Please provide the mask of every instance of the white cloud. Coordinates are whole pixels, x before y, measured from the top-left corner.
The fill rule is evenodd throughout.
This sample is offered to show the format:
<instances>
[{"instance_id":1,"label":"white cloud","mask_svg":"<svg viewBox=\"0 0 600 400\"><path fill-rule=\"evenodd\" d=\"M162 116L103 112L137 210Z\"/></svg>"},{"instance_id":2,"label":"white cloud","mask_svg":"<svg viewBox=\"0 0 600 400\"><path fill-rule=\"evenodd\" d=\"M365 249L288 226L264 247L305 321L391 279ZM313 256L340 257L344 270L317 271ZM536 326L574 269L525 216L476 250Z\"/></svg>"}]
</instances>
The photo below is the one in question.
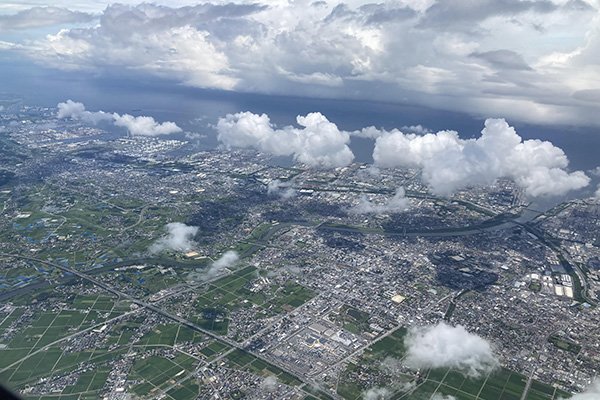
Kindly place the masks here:
<instances>
[{"instance_id":1,"label":"white cloud","mask_svg":"<svg viewBox=\"0 0 600 400\"><path fill-rule=\"evenodd\" d=\"M444 395L437 393L433 395L430 400L456 400L456 397L449 395Z\"/></svg>"},{"instance_id":2,"label":"white cloud","mask_svg":"<svg viewBox=\"0 0 600 400\"><path fill-rule=\"evenodd\" d=\"M596 400L600 399L600 379L596 379L588 388L582 392L574 395L570 400Z\"/></svg>"},{"instance_id":3,"label":"white cloud","mask_svg":"<svg viewBox=\"0 0 600 400\"><path fill-rule=\"evenodd\" d=\"M128 114L121 115L114 113L114 122L115 126L125 127L132 136L153 136L166 135L181 132L182 129L172 122L168 121L169 122L157 123L152 117L146 116L141 116L135 117Z\"/></svg>"},{"instance_id":4,"label":"white cloud","mask_svg":"<svg viewBox=\"0 0 600 400\"><path fill-rule=\"evenodd\" d=\"M418 125L404 126L403 125L400 129L401 131L407 133L412 133L420 135L423 135L431 132L429 129L419 124Z\"/></svg>"},{"instance_id":5,"label":"white cloud","mask_svg":"<svg viewBox=\"0 0 600 400\"><path fill-rule=\"evenodd\" d=\"M103 12L96 27L62 29L55 34L30 44L31 54L48 65L62 69L82 69L96 71L108 70L116 68L148 74L177 81L190 86L224 89L233 89L238 80L230 70L228 56L217 48L218 43L208 29L218 29L220 17L230 22L244 14L261 9L257 6L204 4L193 7L186 7L178 9L150 4L140 4L135 7L120 4L114 4L108 6ZM199 27L206 25L204 29Z\"/></svg>"},{"instance_id":6,"label":"white cloud","mask_svg":"<svg viewBox=\"0 0 600 400\"><path fill-rule=\"evenodd\" d=\"M274 375L269 375L261 382L260 387L263 390L267 392L272 392L276 390L279 384L277 379Z\"/></svg>"},{"instance_id":7,"label":"white cloud","mask_svg":"<svg viewBox=\"0 0 600 400\"><path fill-rule=\"evenodd\" d=\"M297 122L302 128L287 126L281 129L276 129L271 123L267 114L260 115L247 112L229 114L225 117L218 120L217 128L219 141L229 148L254 148L267 153L280 156L291 155L298 161L313 167L330 168L349 165L354 160L354 156L348 145L351 136L346 132L341 131L323 115L317 112L297 117Z\"/></svg>"},{"instance_id":8,"label":"white cloud","mask_svg":"<svg viewBox=\"0 0 600 400\"><path fill-rule=\"evenodd\" d=\"M104 111L91 112L86 110L84 104L79 102L75 102L69 99L65 102L58 103L57 107L58 109L57 118L70 118L74 120L79 120L88 123L96 124L102 121L114 120L113 114L102 112Z\"/></svg>"},{"instance_id":9,"label":"white cloud","mask_svg":"<svg viewBox=\"0 0 600 400\"><path fill-rule=\"evenodd\" d=\"M269 182L267 186L267 193L273 196L277 196L283 199L289 199L295 197L297 194L296 190L292 187L293 183L292 181L283 182L278 179L276 179Z\"/></svg>"},{"instance_id":10,"label":"white cloud","mask_svg":"<svg viewBox=\"0 0 600 400\"><path fill-rule=\"evenodd\" d=\"M206 272L202 273L199 278L202 280L207 280L212 278L218 275L224 271L224 270L233 266L240 260L239 256L237 252L231 250L224 253L220 258L213 262Z\"/></svg>"},{"instance_id":11,"label":"white cloud","mask_svg":"<svg viewBox=\"0 0 600 400\"><path fill-rule=\"evenodd\" d=\"M595 199L600 201L600 186L599 184L594 194Z\"/></svg>"},{"instance_id":12,"label":"white cloud","mask_svg":"<svg viewBox=\"0 0 600 400\"><path fill-rule=\"evenodd\" d=\"M600 166L595 167L595 168L588 171L587 172L591 175L598 177L600 177Z\"/></svg>"},{"instance_id":13,"label":"white cloud","mask_svg":"<svg viewBox=\"0 0 600 400\"><path fill-rule=\"evenodd\" d=\"M76 11L72 11L68 9L59 7L45 6L47 7L34 7L20 11L14 14L4 15L0 15L0 31L32 29L46 26L50 26L62 24L68 24L88 22L94 19L95 15Z\"/></svg>"},{"instance_id":14,"label":"white cloud","mask_svg":"<svg viewBox=\"0 0 600 400\"><path fill-rule=\"evenodd\" d=\"M64 0L53 0L52 3L58 7L68 7L69 9L91 13L97 13L101 12L106 8L107 2L102 0L86 0L82 1ZM50 1L47 0L3 0L0 4L0 14L29 10L32 6L46 7ZM171 6L180 6L193 5L198 3L197 0L160 0L152 2L156 4ZM140 4L140 0L120 0L119 3L124 4L135 5Z\"/></svg>"},{"instance_id":15,"label":"white cloud","mask_svg":"<svg viewBox=\"0 0 600 400\"><path fill-rule=\"evenodd\" d=\"M441 131L435 134L416 135L412 134L405 134L398 130L383 133L377 138L373 155L376 165L380 167L422 167L422 178L435 194L448 195L455 191L469 186L490 184L500 177L510 177L531 196L563 195L569 191L587 186L590 180L582 171L567 172L568 159L562 150L551 143L537 140L524 140L502 119L487 119L481 137L467 140L459 138L458 133L453 131Z\"/></svg>"},{"instance_id":16,"label":"white cloud","mask_svg":"<svg viewBox=\"0 0 600 400\"><path fill-rule=\"evenodd\" d=\"M192 249L194 245L193 238L197 233L199 228L194 226L189 226L183 223L175 222L166 225L165 228L167 234L157 240L150 246L149 251L152 253L158 253L164 250L170 250L183 252Z\"/></svg>"},{"instance_id":17,"label":"white cloud","mask_svg":"<svg viewBox=\"0 0 600 400\"><path fill-rule=\"evenodd\" d=\"M409 209L410 205L410 200L405 197L405 191L403 187L399 187L394 196L384 203L379 204L369 201L366 196L361 197L358 204L349 209L348 212L352 214L386 214L403 212Z\"/></svg>"},{"instance_id":18,"label":"white cloud","mask_svg":"<svg viewBox=\"0 0 600 400\"><path fill-rule=\"evenodd\" d=\"M188 1L171 2L167 5L142 4L135 6L116 4L106 6L95 26L65 29L43 38L18 43L33 58L57 68L98 71L120 69L164 77L192 86L305 96L400 101L481 115L499 114L524 121L541 123L598 124L596 116L599 108L600 72L596 63L600 50L598 4L574 7L572 2L555 0L517 1L482 1L468 7L458 2L385 2L376 4L363 1L338 2L264 1L256 4L249 0L242 4L206 3L194 6L174 8ZM13 4L14 11L23 8ZM72 8L82 5L67 3Z\"/></svg>"},{"instance_id":19,"label":"white cloud","mask_svg":"<svg viewBox=\"0 0 600 400\"><path fill-rule=\"evenodd\" d=\"M70 118L74 120L80 120L84 122L97 124L102 121L113 121L114 126L125 127L132 136L151 136L166 135L180 132L183 130L172 122L157 123L152 117L146 116L141 116L135 117L128 114L119 115L118 113L107 113L103 111L90 112L86 110L83 103L67 100L66 102L57 104L58 109L57 118Z\"/></svg>"},{"instance_id":20,"label":"white cloud","mask_svg":"<svg viewBox=\"0 0 600 400\"><path fill-rule=\"evenodd\" d=\"M386 388L379 387L375 387L368 390L363 393L363 400L384 400L389 398L391 394L391 392Z\"/></svg>"},{"instance_id":21,"label":"white cloud","mask_svg":"<svg viewBox=\"0 0 600 400\"><path fill-rule=\"evenodd\" d=\"M478 377L490 372L499 366L498 360L494 354L490 343L478 336L469 332L463 327L459 325L454 327L440 321L439 325L411 328L405 338L405 345L407 349L405 364L412 368L453 368L462 372L471 377Z\"/></svg>"}]
</instances>

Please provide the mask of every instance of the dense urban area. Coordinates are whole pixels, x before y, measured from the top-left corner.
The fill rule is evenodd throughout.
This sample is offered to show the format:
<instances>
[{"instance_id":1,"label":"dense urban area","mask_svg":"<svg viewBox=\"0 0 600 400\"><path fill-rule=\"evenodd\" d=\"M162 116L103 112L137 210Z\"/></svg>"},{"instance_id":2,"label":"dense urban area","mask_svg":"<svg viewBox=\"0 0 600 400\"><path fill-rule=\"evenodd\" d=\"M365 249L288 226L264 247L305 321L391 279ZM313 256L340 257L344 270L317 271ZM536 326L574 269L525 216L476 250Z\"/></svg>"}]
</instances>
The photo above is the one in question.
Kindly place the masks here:
<instances>
[{"instance_id":1,"label":"dense urban area","mask_svg":"<svg viewBox=\"0 0 600 400\"><path fill-rule=\"evenodd\" d=\"M6 103L0 118L0 382L28 399L115 399L138 398L189 399L376 399L545 400L567 398L590 385L600 367L599 297L600 293L600 203L592 198L567 201L545 211L533 209L521 189L506 178L493 184L459 191L447 198L430 194L416 169L380 169L356 162L347 167L324 170L282 161L258 152L221 149L197 150L192 136L175 138L126 137L105 127L56 117L56 109ZM492 368L465 370L462 365L415 366L407 349L413 329L432 326L442 329L459 326L490 343L494 356Z\"/></svg>"}]
</instances>

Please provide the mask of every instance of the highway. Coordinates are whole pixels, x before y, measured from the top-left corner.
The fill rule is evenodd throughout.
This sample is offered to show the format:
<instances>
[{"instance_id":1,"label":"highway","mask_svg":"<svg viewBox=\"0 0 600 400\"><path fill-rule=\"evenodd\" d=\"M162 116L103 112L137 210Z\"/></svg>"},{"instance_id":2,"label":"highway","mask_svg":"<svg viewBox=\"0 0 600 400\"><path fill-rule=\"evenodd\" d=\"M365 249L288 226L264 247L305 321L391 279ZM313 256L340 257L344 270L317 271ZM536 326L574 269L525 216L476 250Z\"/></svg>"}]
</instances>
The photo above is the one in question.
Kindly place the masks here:
<instances>
[{"instance_id":1,"label":"highway","mask_svg":"<svg viewBox=\"0 0 600 400\"><path fill-rule=\"evenodd\" d=\"M37 262L68 272L101 288L115 295L121 299L126 299L137 305L187 327L193 330L245 352L271 365L272 365L293 376L305 384L318 387L318 383L311 379L300 375L280 362L269 359L258 353L244 348L243 344L240 344L226 337L221 336L203 328L184 318L171 313L152 304L133 297L87 274L65 266L33 257L19 255L7 253L0 253L0 257L10 257L28 260ZM329 396L335 399L342 399L337 393L327 392Z\"/></svg>"}]
</instances>

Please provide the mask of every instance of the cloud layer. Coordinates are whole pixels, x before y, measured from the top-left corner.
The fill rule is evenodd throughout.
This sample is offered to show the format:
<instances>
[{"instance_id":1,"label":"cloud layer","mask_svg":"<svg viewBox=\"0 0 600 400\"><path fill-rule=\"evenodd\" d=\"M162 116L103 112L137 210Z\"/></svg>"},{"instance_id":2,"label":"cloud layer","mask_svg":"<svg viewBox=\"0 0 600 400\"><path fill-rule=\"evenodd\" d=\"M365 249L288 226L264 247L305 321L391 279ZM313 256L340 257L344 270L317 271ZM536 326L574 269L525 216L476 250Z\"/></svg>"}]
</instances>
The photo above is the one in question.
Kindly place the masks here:
<instances>
[{"instance_id":1,"label":"cloud layer","mask_svg":"<svg viewBox=\"0 0 600 400\"><path fill-rule=\"evenodd\" d=\"M167 234L157 240L150 246L149 251L152 253L158 253L164 250L170 250L182 252L191 250L194 245L193 239L199 228L194 226L189 226L183 223L176 222L165 225L165 229Z\"/></svg>"},{"instance_id":2,"label":"cloud layer","mask_svg":"<svg viewBox=\"0 0 600 400\"><path fill-rule=\"evenodd\" d=\"M168 121L161 123L156 122L153 117L145 116L133 116L128 114L108 113L101 111L91 112L86 110L84 104L79 102L75 102L69 99L65 102L57 104L58 111L57 118L70 118L74 120L79 120L88 123L96 124L102 121L112 121L115 126L126 128L131 136L153 136L166 135L180 132L183 130L173 122Z\"/></svg>"},{"instance_id":3,"label":"cloud layer","mask_svg":"<svg viewBox=\"0 0 600 400\"><path fill-rule=\"evenodd\" d=\"M487 374L499 366L498 360L494 354L490 343L478 336L469 332L463 327L459 325L454 327L442 322L433 326L411 328L405 338L405 345L407 349L405 364L412 368L418 369L423 368L453 368L462 372L471 377L477 377Z\"/></svg>"},{"instance_id":4,"label":"cloud layer","mask_svg":"<svg viewBox=\"0 0 600 400\"><path fill-rule=\"evenodd\" d=\"M343 3L336 1L240 1L233 3L216 2L176 8L175 4L192 3L184 1L163 1L169 5L141 4L134 6L119 4L108 5L88 27L71 27L34 40L17 41L5 47L24 52L37 61L62 69L94 71L129 71L171 79L187 85L250 92L292 94L300 96L350 98L406 102L481 115L501 115L525 121L540 123L599 124L596 116L600 106L600 72L596 61L600 55L599 1L534 0L479 1L475 4L452 1L427 0L412 2L398 1L374 2L353 0ZM89 18L73 11L61 10L39 17L40 9L13 5L22 12L4 18L5 26L23 27ZM64 6L77 7L81 4L63 1Z\"/></svg>"},{"instance_id":5,"label":"cloud layer","mask_svg":"<svg viewBox=\"0 0 600 400\"><path fill-rule=\"evenodd\" d=\"M220 118L217 124L218 140L228 148L254 148L266 153L278 156L293 156L295 160L313 167L329 168L349 165L355 157L348 146L351 137L347 132L341 131L323 115L317 112L297 117L297 123L301 128L287 126L279 130L271 124L269 117L265 114L260 115L249 112L243 112L234 114L228 114L225 118Z\"/></svg>"},{"instance_id":6,"label":"cloud layer","mask_svg":"<svg viewBox=\"0 0 600 400\"><path fill-rule=\"evenodd\" d=\"M487 119L480 137L476 139L461 139L456 131L445 131L424 135L408 134L395 130L389 132L381 131L376 141L373 157L378 167L422 167L422 178L435 194L448 195L458 190L469 186L490 184L500 177L511 177L530 196L562 195L570 191L587 186L590 180L583 171L567 172L568 159L562 150L549 142L536 140L524 140L502 119Z\"/></svg>"},{"instance_id":7,"label":"cloud layer","mask_svg":"<svg viewBox=\"0 0 600 400\"><path fill-rule=\"evenodd\" d=\"M75 11L64 8L63 7L34 7L26 9L11 15L0 15L0 32L5 31L32 29L46 26L50 26L62 24L68 24L89 22L96 17L91 14Z\"/></svg>"}]
</instances>

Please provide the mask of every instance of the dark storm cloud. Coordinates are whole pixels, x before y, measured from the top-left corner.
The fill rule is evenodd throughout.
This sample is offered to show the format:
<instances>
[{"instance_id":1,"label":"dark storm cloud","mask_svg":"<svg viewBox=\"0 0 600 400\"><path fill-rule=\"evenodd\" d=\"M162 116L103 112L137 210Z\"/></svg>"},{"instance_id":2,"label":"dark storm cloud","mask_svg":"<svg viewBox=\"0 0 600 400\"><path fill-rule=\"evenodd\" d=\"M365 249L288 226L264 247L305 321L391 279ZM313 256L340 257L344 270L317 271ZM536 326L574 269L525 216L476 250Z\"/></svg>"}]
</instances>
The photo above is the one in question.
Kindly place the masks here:
<instances>
[{"instance_id":1,"label":"dark storm cloud","mask_svg":"<svg viewBox=\"0 0 600 400\"><path fill-rule=\"evenodd\" d=\"M20 40L0 41L0 51L25 53L37 62L53 68L115 74L145 74L196 87L273 94L385 101L405 101L429 107L464 112L484 118L493 115L529 122L548 124L560 123L597 125L598 104L594 93L600 86L600 71L597 66L600 43L599 16L585 0L450 0L405 2L392 0L379 2L353 0L341 4L336 0L316 2L254 1L245 4L203 4L180 7L143 3L136 6L118 4L110 5L89 26L71 26L33 39L30 31Z\"/></svg>"}]
</instances>

